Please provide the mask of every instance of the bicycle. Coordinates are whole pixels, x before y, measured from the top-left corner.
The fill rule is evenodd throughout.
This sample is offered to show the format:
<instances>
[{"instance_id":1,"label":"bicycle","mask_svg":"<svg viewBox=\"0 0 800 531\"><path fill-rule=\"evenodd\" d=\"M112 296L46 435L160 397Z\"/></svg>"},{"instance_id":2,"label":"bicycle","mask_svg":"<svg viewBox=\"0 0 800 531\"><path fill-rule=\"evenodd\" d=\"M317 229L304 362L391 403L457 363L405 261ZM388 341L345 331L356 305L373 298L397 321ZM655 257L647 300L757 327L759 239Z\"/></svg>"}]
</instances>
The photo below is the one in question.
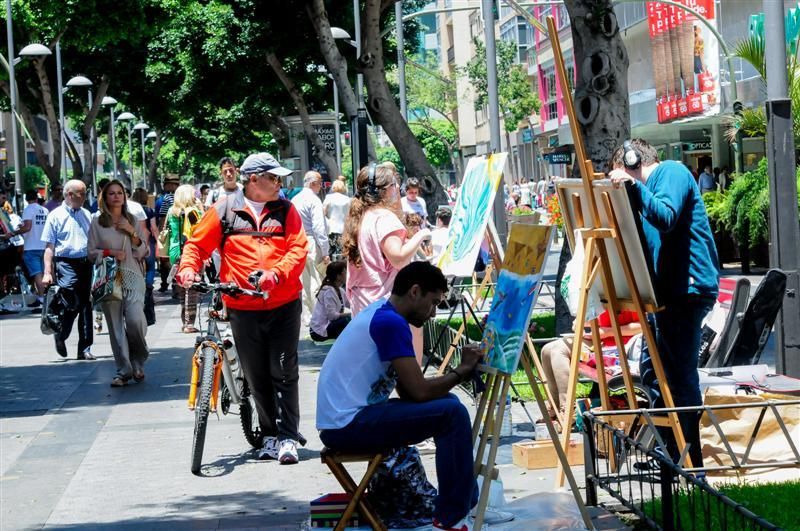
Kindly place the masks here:
<instances>
[{"instance_id":1,"label":"bicycle","mask_svg":"<svg viewBox=\"0 0 800 531\"><path fill-rule=\"evenodd\" d=\"M260 290L242 288L232 283L218 283L196 282L189 288L202 293L212 293L213 297L208 310L208 319L205 333L197 337L193 357L191 382L188 402L190 410L195 411L195 421L191 461L191 472L197 475L201 467L208 416L211 411L217 412L218 398L222 413L226 416L232 403L238 405L241 425L247 442L254 448L260 448L262 443L262 435L258 420L258 413L246 379L240 365L230 325L222 317L221 293L232 296L248 295L266 299L268 294ZM257 278L253 278L253 285L258 285Z\"/></svg>"}]
</instances>

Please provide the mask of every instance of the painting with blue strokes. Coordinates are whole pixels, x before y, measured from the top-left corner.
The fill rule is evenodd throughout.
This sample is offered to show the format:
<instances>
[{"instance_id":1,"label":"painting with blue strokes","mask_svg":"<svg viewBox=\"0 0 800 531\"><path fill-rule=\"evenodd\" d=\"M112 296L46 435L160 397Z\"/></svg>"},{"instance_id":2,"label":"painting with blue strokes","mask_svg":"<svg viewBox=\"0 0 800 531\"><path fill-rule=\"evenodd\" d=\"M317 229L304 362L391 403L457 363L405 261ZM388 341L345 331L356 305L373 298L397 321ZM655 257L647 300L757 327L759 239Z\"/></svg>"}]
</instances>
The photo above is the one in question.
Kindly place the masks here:
<instances>
[{"instance_id":1,"label":"painting with blue strokes","mask_svg":"<svg viewBox=\"0 0 800 531\"><path fill-rule=\"evenodd\" d=\"M516 370L525 341L531 313L537 296L546 258L553 232L553 226L544 226L514 224L511 228L507 250L502 269L499 274L490 310L486 322L482 343L486 363L502 372L510 374Z\"/></svg>"},{"instance_id":2,"label":"painting with blue strokes","mask_svg":"<svg viewBox=\"0 0 800 531\"><path fill-rule=\"evenodd\" d=\"M507 153L497 153L489 156L473 157L469 159L458 195L449 227L448 243L442 253L438 265L446 275L461 277L471 277L494 203L495 195L502 177L507 158Z\"/></svg>"}]
</instances>

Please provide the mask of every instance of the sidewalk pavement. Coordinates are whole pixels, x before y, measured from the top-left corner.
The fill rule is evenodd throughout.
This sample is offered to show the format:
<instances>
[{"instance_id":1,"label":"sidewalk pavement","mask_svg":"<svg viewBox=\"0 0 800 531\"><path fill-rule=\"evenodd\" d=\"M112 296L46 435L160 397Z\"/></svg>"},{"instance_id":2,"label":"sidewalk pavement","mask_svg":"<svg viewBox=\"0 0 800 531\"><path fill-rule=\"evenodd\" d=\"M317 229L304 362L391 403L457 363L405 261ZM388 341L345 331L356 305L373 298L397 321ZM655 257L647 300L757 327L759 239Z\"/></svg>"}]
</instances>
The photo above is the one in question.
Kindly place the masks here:
<instances>
[{"instance_id":1,"label":"sidewalk pavement","mask_svg":"<svg viewBox=\"0 0 800 531\"><path fill-rule=\"evenodd\" d=\"M119 389L108 387L115 371L107 331L96 336L93 351L99 361L75 361L77 332L67 341L71 359L63 362L54 351L52 338L39 333L39 315L0 316L0 529L106 529L121 526L125 529L299 529L308 516L308 502L326 493L342 491L339 485L319 460L321 445L314 426L317 375L329 346L318 346L304 339L300 346L301 431L309 441L299 452L301 463L286 467L274 461L258 461L243 437L235 405L228 416L210 417L200 478L189 473L193 417L186 404L194 336L180 333L180 307L167 299L158 299L157 324L149 328L150 358L145 368L146 381ZM512 411L515 428L514 436L503 439L498 461L508 503L534 492L552 492L554 470L526 471L511 465L511 443L532 437L532 427L516 402ZM433 455L423 458L430 481L436 484ZM583 485L582 467L574 468L576 478ZM465 404L472 408L472 399L462 394ZM535 405L527 407L538 418ZM354 476L362 471L354 466Z\"/></svg>"}]
</instances>

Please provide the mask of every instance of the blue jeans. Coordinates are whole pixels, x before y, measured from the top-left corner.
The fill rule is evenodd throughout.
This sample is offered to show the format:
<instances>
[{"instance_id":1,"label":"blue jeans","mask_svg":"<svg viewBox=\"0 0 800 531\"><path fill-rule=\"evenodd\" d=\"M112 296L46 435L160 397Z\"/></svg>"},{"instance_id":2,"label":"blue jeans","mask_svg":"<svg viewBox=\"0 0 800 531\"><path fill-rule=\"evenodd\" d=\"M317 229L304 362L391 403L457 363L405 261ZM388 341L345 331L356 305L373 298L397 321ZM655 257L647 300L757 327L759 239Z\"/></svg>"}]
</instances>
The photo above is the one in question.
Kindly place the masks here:
<instances>
[{"instance_id":1,"label":"blue jeans","mask_svg":"<svg viewBox=\"0 0 800 531\"><path fill-rule=\"evenodd\" d=\"M361 410L346 427L333 430L321 430L320 439L329 448L348 452L373 451L411 445L433 437L436 444L436 468L439 487L433 516L447 527L452 526L465 517L478 500L478 486L473 474L473 462L471 424L468 412L455 395L450 394L442 398L420 403L399 399L391 399L384 403L368 406Z\"/></svg>"},{"instance_id":2,"label":"blue jeans","mask_svg":"<svg viewBox=\"0 0 800 531\"><path fill-rule=\"evenodd\" d=\"M674 403L676 407L702 405L703 401L699 386L698 359L701 340L702 321L713 306L714 298L691 298L683 303L666 305L665 309L649 317L650 326L654 329L657 345ZM702 466L702 456L699 432L699 413L679 413L682 430L687 443L690 444L690 455L694 467ZM663 407L663 401L648 349L645 342L640 363L640 372L643 383L654 391L656 407ZM670 431L660 430L665 437L673 459L678 457L677 448Z\"/></svg>"},{"instance_id":3,"label":"blue jeans","mask_svg":"<svg viewBox=\"0 0 800 531\"><path fill-rule=\"evenodd\" d=\"M152 288L155 279L156 269L156 251L155 240L151 237L149 237L149 253L145 260L146 265L146 269L145 282L147 287Z\"/></svg>"}]
</instances>

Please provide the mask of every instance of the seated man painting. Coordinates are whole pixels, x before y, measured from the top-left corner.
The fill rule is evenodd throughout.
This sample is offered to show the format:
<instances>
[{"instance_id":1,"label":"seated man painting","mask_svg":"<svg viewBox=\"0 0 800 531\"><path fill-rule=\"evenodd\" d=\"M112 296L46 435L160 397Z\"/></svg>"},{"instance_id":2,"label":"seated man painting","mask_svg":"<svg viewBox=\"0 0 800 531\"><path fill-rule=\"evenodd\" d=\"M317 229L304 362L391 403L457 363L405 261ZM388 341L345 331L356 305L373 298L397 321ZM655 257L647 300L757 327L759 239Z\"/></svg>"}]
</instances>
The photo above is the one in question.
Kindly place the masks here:
<instances>
[{"instance_id":1,"label":"seated man painting","mask_svg":"<svg viewBox=\"0 0 800 531\"><path fill-rule=\"evenodd\" d=\"M420 327L433 316L447 289L447 284L441 270L426 262L412 262L398 273L389 299L375 302L358 314L345 329L327 355L319 375L316 422L322 443L335 450L350 452L367 452L412 445L432 437L436 445L436 465L439 488L434 511L434 529L469 530L468 514L477 502L478 490L473 474L473 454L470 417L466 409L450 390L471 375L481 356L478 345L463 347L461 364L443 377L425 378L415 357L409 325ZM396 387L399 398L388 398Z\"/></svg>"}]
</instances>

